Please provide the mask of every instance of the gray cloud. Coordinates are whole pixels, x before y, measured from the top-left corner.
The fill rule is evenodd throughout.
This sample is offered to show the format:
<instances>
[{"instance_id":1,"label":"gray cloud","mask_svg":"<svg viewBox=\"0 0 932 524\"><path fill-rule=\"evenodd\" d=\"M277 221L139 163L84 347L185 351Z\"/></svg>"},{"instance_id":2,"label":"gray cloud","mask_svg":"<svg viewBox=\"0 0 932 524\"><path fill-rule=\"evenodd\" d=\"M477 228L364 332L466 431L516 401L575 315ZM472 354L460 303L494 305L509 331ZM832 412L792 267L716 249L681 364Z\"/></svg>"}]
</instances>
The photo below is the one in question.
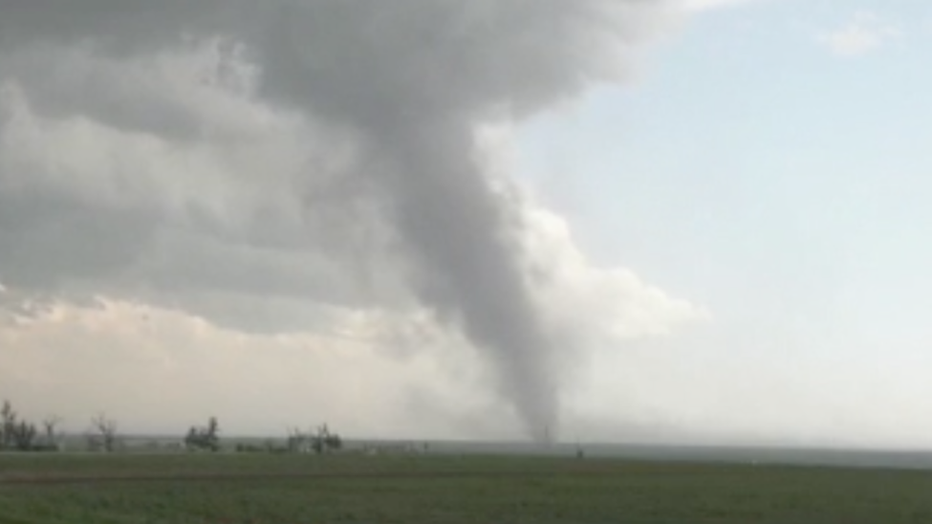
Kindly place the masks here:
<instances>
[{"instance_id":1,"label":"gray cloud","mask_svg":"<svg viewBox=\"0 0 932 524\"><path fill-rule=\"evenodd\" d=\"M37 118L81 115L133 135L145 145L150 135L162 142L155 152L139 160L186 154L184 162L136 169L152 171L149 190L134 191L148 176L117 165L106 185L118 195L101 206L101 194L58 205L56 189L69 183L51 176L49 186L24 181L21 172L0 171L0 181L22 183L26 191L3 190L0 240L11 247L0 254L4 281L42 289L44 280L144 281L159 289L200 285L285 296L327 271L316 271L308 253L268 261L255 249L157 249L162 226L179 224L194 231L193 238L214 236L248 245L285 228L293 232L284 241L295 250L331 252L334 245L364 246L373 236L403 255L403 267L418 298L445 319L457 323L494 366L499 387L532 434L557 421L559 377L553 362L557 348L535 305L522 264L520 240L524 227L514 199L494 187L476 143L476 125L500 119L521 118L578 93L595 81L615 81L627 73L632 47L654 33L667 18L666 2L627 0L454 0L399 0L391 3L341 0L156 2L36 0L0 3L0 45L10 53L0 67L7 79L22 86ZM183 143L217 138L203 127L224 112L198 115L203 96L161 92L172 80L150 85L144 71L123 68L123 63L181 48L192 35L196 40L222 37L245 45L243 63L256 65L261 75L238 99L273 105L269 111L297 111L303 118L352 143L352 160L329 170L338 182L319 185L327 171L306 160L245 170L253 178L236 179L236 165L204 163L202 180L189 167L204 157ZM167 170L179 166L197 183L178 191L167 179L183 176ZM363 206L355 212L318 213L326 201ZM305 239L299 226L330 215L334 228L308 227ZM84 63L63 51L77 42L84 44ZM229 144L212 152L214 163L228 155ZM132 198L154 205L150 214ZM42 69L50 64L58 67L52 76ZM224 78L216 68L206 79ZM321 144L307 143L308 150L321 151ZM342 235L363 237L344 242ZM54 160L44 167L54 173ZM157 203L146 201L155 191Z\"/></svg>"}]
</instances>

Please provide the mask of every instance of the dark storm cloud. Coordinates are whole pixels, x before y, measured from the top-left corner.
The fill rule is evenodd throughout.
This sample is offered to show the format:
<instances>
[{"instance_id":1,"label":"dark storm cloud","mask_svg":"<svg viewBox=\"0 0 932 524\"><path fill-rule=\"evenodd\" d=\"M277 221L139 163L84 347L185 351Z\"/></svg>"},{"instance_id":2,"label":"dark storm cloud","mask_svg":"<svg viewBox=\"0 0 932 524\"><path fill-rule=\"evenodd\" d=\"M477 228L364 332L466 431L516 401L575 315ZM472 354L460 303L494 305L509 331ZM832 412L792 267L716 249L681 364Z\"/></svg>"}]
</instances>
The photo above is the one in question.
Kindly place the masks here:
<instances>
[{"instance_id":1,"label":"dark storm cloud","mask_svg":"<svg viewBox=\"0 0 932 524\"><path fill-rule=\"evenodd\" d=\"M654 32L667 15L664 2L641 0L278 0L262 2L231 1L3 0L0 4L0 47L34 53L44 45L90 42L94 53L130 57L177 44L185 37L227 37L246 44L248 57L262 69L258 95L279 107L290 108L352 136L357 146L355 168L345 176L365 181L397 235L413 289L424 304L457 323L496 368L499 387L534 435L557 421L559 379L553 361L557 348L535 309L521 263L518 241L522 229L512 200L492 186L475 140L476 126L500 118L521 118L577 94L593 82L618 79L627 69L632 46ZM108 273L136 251L145 231L123 226L106 229L120 220L102 214L85 220L78 213L73 236L129 235L114 255L98 261L92 254L107 248L93 243L74 260L52 248L29 255L59 261L49 267L25 267L30 261L3 254L0 260L19 281L33 283L46 271L48 276L87 269ZM83 109L114 125L188 138L184 115L169 111L141 112L131 102L125 111L107 101L132 99L134 92L147 93L143 86L112 86L122 80L114 78L108 98L88 98ZM68 244L36 223L40 238L19 226L8 210L0 223L0 237L15 247L38 237L44 246ZM33 93L44 107L59 114L81 104L82 96L66 104L67 88L36 87ZM86 74L83 88L96 93L106 90ZM20 64L9 69L27 82L30 69Z\"/></svg>"}]
</instances>

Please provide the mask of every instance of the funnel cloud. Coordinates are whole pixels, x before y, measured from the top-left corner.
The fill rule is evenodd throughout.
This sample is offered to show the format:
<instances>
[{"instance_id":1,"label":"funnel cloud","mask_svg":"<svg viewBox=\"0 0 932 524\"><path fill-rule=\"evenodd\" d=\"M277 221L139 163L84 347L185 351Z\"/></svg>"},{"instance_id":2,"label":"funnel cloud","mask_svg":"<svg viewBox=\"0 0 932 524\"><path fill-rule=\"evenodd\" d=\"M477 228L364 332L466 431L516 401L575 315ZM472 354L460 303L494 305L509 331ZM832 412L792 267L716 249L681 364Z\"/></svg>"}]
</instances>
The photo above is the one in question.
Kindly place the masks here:
<instances>
[{"instance_id":1,"label":"funnel cloud","mask_svg":"<svg viewBox=\"0 0 932 524\"><path fill-rule=\"evenodd\" d=\"M520 239L525 226L516 197L489 172L477 135L481 125L522 120L579 95L594 83L622 81L631 71L636 47L660 33L674 19L666 2L639 0L402 0L389 2L337 0L152 2L92 0L81 2L35 0L0 5L0 43L7 49L89 42L94 53L115 57L142 56L195 39L219 38L242 47L244 60L257 68L255 95L283 110L292 111L326 129L332 129L352 143L353 158L339 174L377 203L380 219L388 225L408 283L418 300L444 322L459 329L492 368L499 395L512 407L531 437L542 438L558 421L561 380L557 362L574 348L559 343L535 301ZM136 107L106 115L107 104L96 104L97 117L136 131L183 138L199 131L182 116L164 110L155 118ZM314 173L308 172L305 191L313 184ZM65 100L56 109L70 111Z\"/></svg>"}]
</instances>

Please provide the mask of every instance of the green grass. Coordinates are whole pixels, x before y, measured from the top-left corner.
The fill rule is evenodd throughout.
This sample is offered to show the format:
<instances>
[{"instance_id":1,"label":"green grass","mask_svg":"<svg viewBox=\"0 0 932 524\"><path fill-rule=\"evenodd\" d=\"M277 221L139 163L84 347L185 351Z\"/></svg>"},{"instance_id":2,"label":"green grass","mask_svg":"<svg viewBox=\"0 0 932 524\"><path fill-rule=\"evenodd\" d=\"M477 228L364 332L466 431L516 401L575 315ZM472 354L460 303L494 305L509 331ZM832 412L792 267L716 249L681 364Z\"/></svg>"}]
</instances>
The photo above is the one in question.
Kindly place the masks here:
<instances>
[{"instance_id":1,"label":"green grass","mask_svg":"<svg viewBox=\"0 0 932 524\"><path fill-rule=\"evenodd\" d=\"M921 472L720 465L639 463L604 460L502 457L450 457L278 456L254 455L77 456L0 456L0 477L21 476L179 475L212 473L237 477L207 480L112 481L107 483L38 485L0 484L0 524L187 523L257 523L268 524L343 523L490 524L495 523L688 524L692 523L885 524L932 522L932 473ZM246 478L242 475L311 474L319 477L281 478Z\"/></svg>"}]
</instances>

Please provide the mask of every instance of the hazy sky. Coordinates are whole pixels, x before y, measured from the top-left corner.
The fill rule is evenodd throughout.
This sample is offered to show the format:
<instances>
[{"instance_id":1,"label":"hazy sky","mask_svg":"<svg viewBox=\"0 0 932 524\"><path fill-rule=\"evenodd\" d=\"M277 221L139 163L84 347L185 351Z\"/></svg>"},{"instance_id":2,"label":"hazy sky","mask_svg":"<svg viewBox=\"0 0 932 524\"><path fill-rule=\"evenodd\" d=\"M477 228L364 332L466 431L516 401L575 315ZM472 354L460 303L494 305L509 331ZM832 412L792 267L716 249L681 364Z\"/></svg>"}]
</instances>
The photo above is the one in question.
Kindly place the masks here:
<instances>
[{"instance_id":1,"label":"hazy sky","mask_svg":"<svg viewBox=\"0 0 932 524\"><path fill-rule=\"evenodd\" d=\"M275 1L260 9L246 2L167 3L151 11L140 3L90 0L79 13L53 1L0 1L0 391L36 419L55 412L76 432L103 409L130 431L177 431L216 414L227 432L265 434L325 421L351 437L514 438L544 418L559 418L562 438L620 441L773 442L809 445L932 446L932 357L928 317L932 312L932 249L921 234L932 219L922 202L932 189L932 160L919 149L932 141L929 62L932 10L924 1L850 2L783 0L656 2L585 0L568 4L514 0L489 2L399 1L395 9L323 0Z\"/></svg>"},{"instance_id":2,"label":"hazy sky","mask_svg":"<svg viewBox=\"0 0 932 524\"><path fill-rule=\"evenodd\" d=\"M676 341L678 362L664 379L662 410L726 426L732 423L791 436L926 445L932 443L930 367L932 296L932 246L924 239L932 220L925 198L932 190L932 160L929 156L932 76L923 68L932 42L932 7L923 2L807 2L790 0L749 3L695 17L678 37L655 49L636 85L596 90L574 107L543 117L522 134L521 148L526 170L557 211L569 218L585 251L601 263L625 265L654 284L708 308L714 314L707 336ZM667 398L681 394L688 383L690 400Z\"/></svg>"}]
</instances>

